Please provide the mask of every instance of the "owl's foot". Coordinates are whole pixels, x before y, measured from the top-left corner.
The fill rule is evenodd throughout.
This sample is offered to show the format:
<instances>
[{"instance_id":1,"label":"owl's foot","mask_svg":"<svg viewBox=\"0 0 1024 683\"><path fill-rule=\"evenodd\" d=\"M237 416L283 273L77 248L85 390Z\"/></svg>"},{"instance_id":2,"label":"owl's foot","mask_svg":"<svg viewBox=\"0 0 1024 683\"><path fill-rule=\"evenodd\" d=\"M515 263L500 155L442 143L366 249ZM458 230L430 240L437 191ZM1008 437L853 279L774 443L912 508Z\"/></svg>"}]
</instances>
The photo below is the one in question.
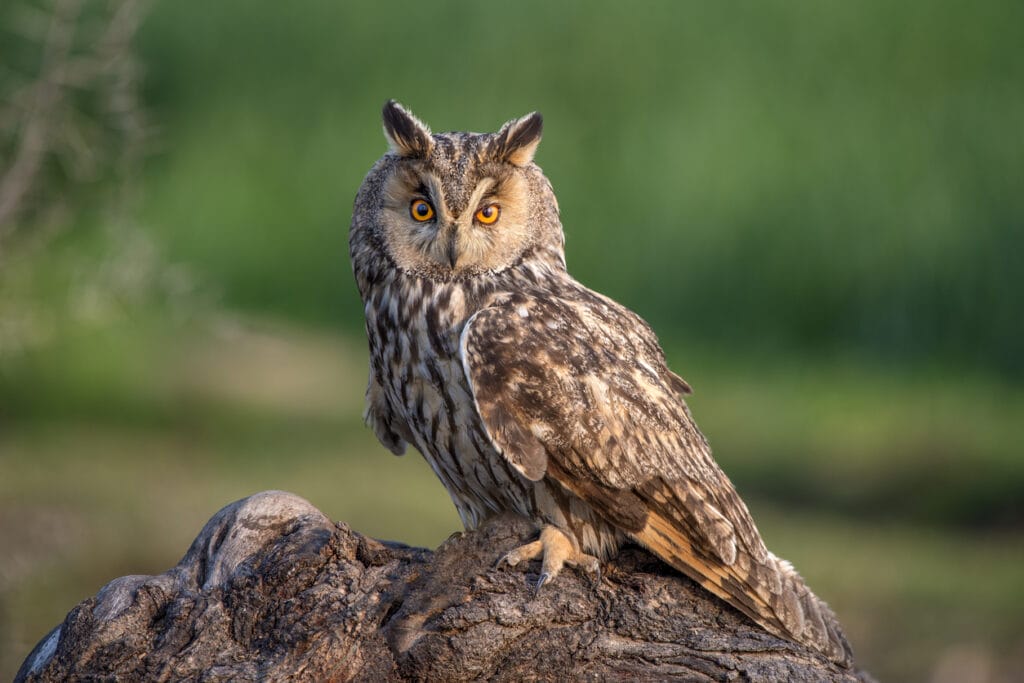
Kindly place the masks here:
<instances>
[{"instance_id":1,"label":"owl's foot","mask_svg":"<svg viewBox=\"0 0 1024 683\"><path fill-rule=\"evenodd\" d=\"M565 533L556 527L549 525L545 525L541 528L539 540L521 546L510 551L499 560L498 565L505 563L513 567L521 562L535 559L542 555L541 573L535 587L536 591L557 577L565 565L581 568L600 577L600 564L596 557L582 552Z\"/></svg>"}]
</instances>

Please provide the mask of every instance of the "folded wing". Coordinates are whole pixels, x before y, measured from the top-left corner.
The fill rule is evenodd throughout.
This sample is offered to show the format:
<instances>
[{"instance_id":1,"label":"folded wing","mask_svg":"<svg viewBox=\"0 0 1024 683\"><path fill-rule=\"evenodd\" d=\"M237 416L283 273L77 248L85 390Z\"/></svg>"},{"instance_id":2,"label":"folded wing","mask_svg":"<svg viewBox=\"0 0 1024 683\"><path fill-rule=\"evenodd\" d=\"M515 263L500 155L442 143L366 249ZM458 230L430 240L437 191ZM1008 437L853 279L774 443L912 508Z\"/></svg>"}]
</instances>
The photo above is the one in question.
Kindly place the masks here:
<instances>
[{"instance_id":1,"label":"folded wing","mask_svg":"<svg viewBox=\"0 0 1024 683\"><path fill-rule=\"evenodd\" d=\"M522 475L535 481L547 476L583 500L640 543L775 634L810 645L840 663L848 664L853 657L836 619L827 606L813 595L790 565L767 551L747 508L715 461L680 395L690 388L668 369L655 335L638 316L601 295L583 289L561 299L546 292L503 294L469 320L461 340L462 361L478 409L495 447Z\"/></svg>"}]
</instances>

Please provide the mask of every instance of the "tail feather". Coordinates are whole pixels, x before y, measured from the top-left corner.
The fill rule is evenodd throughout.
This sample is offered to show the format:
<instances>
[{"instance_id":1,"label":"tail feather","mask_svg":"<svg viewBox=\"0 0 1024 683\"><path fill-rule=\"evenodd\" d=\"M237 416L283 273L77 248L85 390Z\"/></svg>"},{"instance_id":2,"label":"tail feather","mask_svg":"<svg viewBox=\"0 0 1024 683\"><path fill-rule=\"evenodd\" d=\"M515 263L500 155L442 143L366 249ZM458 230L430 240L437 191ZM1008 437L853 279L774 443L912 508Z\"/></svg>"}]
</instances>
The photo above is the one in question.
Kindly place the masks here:
<instances>
[{"instance_id":1,"label":"tail feather","mask_svg":"<svg viewBox=\"0 0 1024 683\"><path fill-rule=\"evenodd\" d=\"M739 548L734 562L726 564L712 553L696 545L671 522L656 514L650 514L644 527L633 537L669 564L742 612L771 633L807 646L821 653L837 664L848 667L853 663L852 650L835 615L826 604L815 596L789 563L769 553L763 562Z\"/></svg>"}]
</instances>

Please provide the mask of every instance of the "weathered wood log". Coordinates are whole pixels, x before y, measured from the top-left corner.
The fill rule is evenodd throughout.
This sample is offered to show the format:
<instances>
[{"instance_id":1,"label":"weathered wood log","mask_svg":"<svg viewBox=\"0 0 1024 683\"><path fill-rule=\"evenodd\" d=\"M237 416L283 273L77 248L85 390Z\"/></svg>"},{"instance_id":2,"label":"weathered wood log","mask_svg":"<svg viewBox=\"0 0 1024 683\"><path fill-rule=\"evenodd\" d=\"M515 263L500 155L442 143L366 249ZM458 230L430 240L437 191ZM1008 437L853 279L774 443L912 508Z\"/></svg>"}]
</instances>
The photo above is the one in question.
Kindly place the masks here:
<instances>
[{"instance_id":1,"label":"weathered wood log","mask_svg":"<svg viewBox=\"0 0 1024 683\"><path fill-rule=\"evenodd\" d=\"M226 506L208 522L178 566L159 576L129 576L116 579L74 609L27 657L15 681L103 679L132 680L465 680L472 679L517 680L870 681L865 673L840 669L813 652L769 634L639 548L629 548L606 567L599 581L569 569L536 595L530 582L536 575L494 566L496 559L533 533L525 519L500 516L473 533L455 535L434 551L374 540L333 522L305 500L284 492L264 492Z\"/></svg>"}]
</instances>

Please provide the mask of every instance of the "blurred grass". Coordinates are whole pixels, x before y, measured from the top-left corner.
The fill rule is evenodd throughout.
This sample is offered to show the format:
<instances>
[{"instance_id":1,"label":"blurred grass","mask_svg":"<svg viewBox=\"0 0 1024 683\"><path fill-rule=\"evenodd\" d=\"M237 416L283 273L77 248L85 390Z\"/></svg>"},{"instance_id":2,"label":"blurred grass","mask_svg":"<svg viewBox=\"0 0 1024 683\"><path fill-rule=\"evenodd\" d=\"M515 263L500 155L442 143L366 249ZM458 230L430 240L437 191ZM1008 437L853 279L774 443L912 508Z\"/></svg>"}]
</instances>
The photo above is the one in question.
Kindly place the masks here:
<instances>
[{"instance_id":1,"label":"blurred grass","mask_svg":"<svg viewBox=\"0 0 1024 683\"><path fill-rule=\"evenodd\" d=\"M846 623L862 664L884 681L1016 681L1024 667L1024 603L1019 578L1024 562L1024 323L1018 302L1024 287L1024 52L1024 5L1006 0L984 3L696 2L471 4L362 3L157 2L139 37L146 105L157 131L126 222L110 219L111 178L60 189L73 209L45 249L6 252L0 282L0 678L10 676L32 645L77 602L117 575L161 572L176 562L204 522L223 504L262 489L290 489L363 533L432 546L460 526L447 495L419 456L392 458L360 423L366 360L360 310L346 254L351 200L366 170L384 150L378 108L389 96L401 99L436 129L492 130L507 119L537 108L545 114L545 138L537 155L559 194L572 273L648 317L664 341L671 365L695 386L691 409L776 553L793 561ZM0 87L30 60L0 9Z\"/></svg>"},{"instance_id":2,"label":"blurred grass","mask_svg":"<svg viewBox=\"0 0 1024 683\"><path fill-rule=\"evenodd\" d=\"M746 493L813 509L828 509L866 519L891 519L970 528L1024 528L1024 463L1019 452L1024 412L1024 390L983 377L960 376L954 388L944 373L924 367L898 375L867 363L832 359L746 358L695 346L670 349L669 361L696 389L688 402L724 466ZM218 324L219 344L211 349L205 336L187 328L183 332L158 317L141 315L130 325L68 325L50 346L5 365L0 390L1 416L12 425L63 419L167 429L226 430L226 442L242 447L279 448L286 444L266 441L265 433L301 418L309 438L339 440L360 429L365 352L357 341L347 341L344 349L317 339L317 332L291 333L304 352L296 354L270 336L251 335L228 321ZM338 384L348 385L344 401L339 400Z\"/></svg>"},{"instance_id":3,"label":"blurred grass","mask_svg":"<svg viewBox=\"0 0 1024 683\"><path fill-rule=\"evenodd\" d=\"M867 520L897 518L908 521L976 528L1024 528L1024 462L1020 451L1024 429L1024 394L1019 386L966 372L951 378L946 367L921 366L896 372L884 365L844 357L774 357L698 352L691 363L682 349L669 355L670 364L690 381L696 392L688 401L722 463L738 470L736 477L746 492L813 509L829 509Z\"/></svg>"},{"instance_id":4,"label":"blurred grass","mask_svg":"<svg viewBox=\"0 0 1024 683\"><path fill-rule=\"evenodd\" d=\"M690 2L646 2L641 10L613 3L518 3L512 11L497 5L396 3L379 10L368 4L313 2L285 10L273 2L161 3L142 33L149 99L165 121L164 153L150 169L146 219L172 254L216 276L230 304L358 329L358 306L343 257L350 199L366 170L383 150L378 107L396 96L437 129L494 130L502 121L535 108L545 113L545 138L537 156L557 190L567 232L570 264L578 277L643 312L662 333L697 342L742 344L784 351L854 350L894 364L926 358L1021 376L1023 323L1011 293L1024 290L1024 128L1023 4L1007 0L897 4L872 2L744 2L732 7Z\"/></svg>"}]
</instances>

